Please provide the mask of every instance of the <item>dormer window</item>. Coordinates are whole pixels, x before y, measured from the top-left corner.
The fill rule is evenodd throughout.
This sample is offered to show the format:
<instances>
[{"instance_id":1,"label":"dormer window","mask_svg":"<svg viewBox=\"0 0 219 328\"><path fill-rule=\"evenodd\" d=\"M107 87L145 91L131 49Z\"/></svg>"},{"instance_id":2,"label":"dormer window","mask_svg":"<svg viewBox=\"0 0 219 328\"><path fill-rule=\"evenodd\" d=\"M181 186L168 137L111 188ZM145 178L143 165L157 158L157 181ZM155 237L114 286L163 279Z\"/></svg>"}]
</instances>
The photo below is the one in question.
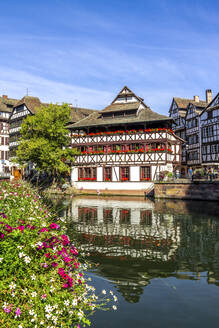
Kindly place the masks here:
<instances>
[{"instance_id":1,"label":"dormer window","mask_svg":"<svg viewBox=\"0 0 219 328\"><path fill-rule=\"evenodd\" d=\"M102 118L104 119L108 119L113 118L113 113L102 113Z\"/></svg>"},{"instance_id":2,"label":"dormer window","mask_svg":"<svg viewBox=\"0 0 219 328\"><path fill-rule=\"evenodd\" d=\"M125 112L123 111L118 111L120 112L115 112L114 115L114 117L123 117Z\"/></svg>"}]
</instances>

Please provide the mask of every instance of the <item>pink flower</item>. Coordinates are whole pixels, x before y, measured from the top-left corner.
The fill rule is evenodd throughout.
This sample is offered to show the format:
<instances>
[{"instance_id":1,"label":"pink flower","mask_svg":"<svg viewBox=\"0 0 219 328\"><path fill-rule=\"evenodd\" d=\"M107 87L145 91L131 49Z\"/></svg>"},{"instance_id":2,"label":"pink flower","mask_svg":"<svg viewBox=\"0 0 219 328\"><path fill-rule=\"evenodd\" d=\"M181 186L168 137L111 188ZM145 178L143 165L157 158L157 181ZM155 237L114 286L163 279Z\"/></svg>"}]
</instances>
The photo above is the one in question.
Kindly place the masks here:
<instances>
[{"instance_id":1,"label":"pink flower","mask_svg":"<svg viewBox=\"0 0 219 328\"><path fill-rule=\"evenodd\" d=\"M21 311L19 307L18 307L15 312L16 316L19 316L20 318L21 312Z\"/></svg>"},{"instance_id":2,"label":"pink flower","mask_svg":"<svg viewBox=\"0 0 219 328\"><path fill-rule=\"evenodd\" d=\"M46 299L47 295L46 294L42 294L41 297L42 299Z\"/></svg>"},{"instance_id":3,"label":"pink flower","mask_svg":"<svg viewBox=\"0 0 219 328\"><path fill-rule=\"evenodd\" d=\"M69 286L72 287L73 285L73 280L70 276L68 279Z\"/></svg>"},{"instance_id":4,"label":"pink flower","mask_svg":"<svg viewBox=\"0 0 219 328\"><path fill-rule=\"evenodd\" d=\"M46 263L41 263L41 265L45 268L49 267L48 266L48 264Z\"/></svg>"},{"instance_id":5,"label":"pink flower","mask_svg":"<svg viewBox=\"0 0 219 328\"><path fill-rule=\"evenodd\" d=\"M12 304L11 304L7 307L3 307L4 312L6 313L10 313L12 309Z\"/></svg>"},{"instance_id":6,"label":"pink flower","mask_svg":"<svg viewBox=\"0 0 219 328\"><path fill-rule=\"evenodd\" d=\"M69 239L67 235L61 235L62 240L62 244L64 245L68 245L70 243Z\"/></svg>"},{"instance_id":7,"label":"pink flower","mask_svg":"<svg viewBox=\"0 0 219 328\"><path fill-rule=\"evenodd\" d=\"M55 262L54 261L51 265L54 267L57 267L59 265Z\"/></svg>"},{"instance_id":8,"label":"pink flower","mask_svg":"<svg viewBox=\"0 0 219 328\"><path fill-rule=\"evenodd\" d=\"M45 257L49 258L50 257L50 253L45 253Z\"/></svg>"},{"instance_id":9,"label":"pink flower","mask_svg":"<svg viewBox=\"0 0 219 328\"><path fill-rule=\"evenodd\" d=\"M79 264L75 262L74 265L76 270L77 269L78 269Z\"/></svg>"},{"instance_id":10,"label":"pink flower","mask_svg":"<svg viewBox=\"0 0 219 328\"><path fill-rule=\"evenodd\" d=\"M22 233L25 227L24 226L20 226L16 228L19 229Z\"/></svg>"},{"instance_id":11,"label":"pink flower","mask_svg":"<svg viewBox=\"0 0 219 328\"><path fill-rule=\"evenodd\" d=\"M63 259L65 263L68 263L72 260L68 257L64 257Z\"/></svg>"},{"instance_id":12,"label":"pink flower","mask_svg":"<svg viewBox=\"0 0 219 328\"><path fill-rule=\"evenodd\" d=\"M58 270L58 274L60 274L60 275L64 273L64 269L63 268L59 268Z\"/></svg>"},{"instance_id":13,"label":"pink flower","mask_svg":"<svg viewBox=\"0 0 219 328\"><path fill-rule=\"evenodd\" d=\"M66 280L67 279L69 278L67 274L63 273L62 276L62 278Z\"/></svg>"},{"instance_id":14,"label":"pink flower","mask_svg":"<svg viewBox=\"0 0 219 328\"><path fill-rule=\"evenodd\" d=\"M1 240L2 239L4 238L4 234L2 232L0 235Z\"/></svg>"},{"instance_id":15,"label":"pink flower","mask_svg":"<svg viewBox=\"0 0 219 328\"><path fill-rule=\"evenodd\" d=\"M56 229L57 230L61 227L55 223L52 223L51 225L50 223L50 227L49 225L50 229Z\"/></svg>"},{"instance_id":16,"label":"pink flower","mask_svg":"<svg viewBox=\"0 0 219 328\"><path fill-rule=\"evenodd\" d=\"M68 284L66 283L61 286L64 288L68 288Z\"/></svg>"},{"instance_id":17,"label":"pink flower","mask_svg":"<svg viewBox=\"0 0 219 328\"><path fill-rule=\"evenodd\" d=\"M44 227L45 228L43 228L38 232L40 233L46 231L48 231L48 229Z\"/></svg>"}]
</instances>

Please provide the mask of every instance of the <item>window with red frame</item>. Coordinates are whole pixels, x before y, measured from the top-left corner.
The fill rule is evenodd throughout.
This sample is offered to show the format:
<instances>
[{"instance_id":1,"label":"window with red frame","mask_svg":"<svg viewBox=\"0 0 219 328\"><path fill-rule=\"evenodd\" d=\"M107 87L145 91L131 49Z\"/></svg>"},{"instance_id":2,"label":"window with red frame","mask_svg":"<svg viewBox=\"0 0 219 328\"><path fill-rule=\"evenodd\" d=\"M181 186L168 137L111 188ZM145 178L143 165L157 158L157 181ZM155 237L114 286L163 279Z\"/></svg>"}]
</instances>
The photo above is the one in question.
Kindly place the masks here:
<instances>
[{"instance_id":1,"label":"window with red frame","mask_svg":"<svg viewBox=\"0 0 219 328\"><path fill-rule=\"evenodd\" d=\"M129 167L121 167L120 170L120 180L123 181L129 181L130 179L130 171Z\"/></svg>"},{"instance_id":2,"label":"window with red frame","mask_svg":"<svg viewBox=\"0 0 219 328\"><path fill-rule=\"evenodd\" d=\"M150 226L152 225L152 211L150 210L141 210L140 213L140 224Z\"/></svg>"},{"instance_id":3,"label":"window with red frame","mask_svg":"<svg viewBox=\"0 0 219 328\"><path fill-rule=\"evenodd\" d=\"M81 181L96 181L96 168L94 167L90 167L86 168L79 168L78 171L78 180Z\"/></svg>"},{"instance_id":4,"label":"window with red frame","mask_svg":"<svg viewBox=\"0 0 219 328\"><path fill-rule=\"evenodd\" d=\"M112 181L112 168L110 167L105 167L103 173L104 171L104 181Z\"/></svg>"},{"instance_id":5,"label":"window with red frame","mask_svg":"<svg viewBox=\"0 0 219 328\"><path fill-rule=\"evenodd\" d=\"M150 181L151 179L151 167L149 166L144 166L140 167L140 175L141 181Z\"/></svg>"},{"instance_id":6,"label":"window with red frame","mask_svg":"<svg viewBox=\"0 0 219 328\"><path fill-rule=\"evenodd\" d=\"M130 209L120 209L120 223L130 223L131 216L131 212Z\"/></svg>"}]
</instances>

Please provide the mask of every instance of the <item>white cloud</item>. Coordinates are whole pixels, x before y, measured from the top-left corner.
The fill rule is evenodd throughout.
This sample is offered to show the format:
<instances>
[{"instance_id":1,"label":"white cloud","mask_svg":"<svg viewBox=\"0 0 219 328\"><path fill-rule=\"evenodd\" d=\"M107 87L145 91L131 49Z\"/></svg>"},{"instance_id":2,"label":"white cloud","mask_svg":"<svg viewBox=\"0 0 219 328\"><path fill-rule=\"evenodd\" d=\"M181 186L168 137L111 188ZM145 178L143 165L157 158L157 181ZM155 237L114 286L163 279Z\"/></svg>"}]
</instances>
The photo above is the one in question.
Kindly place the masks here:
<instances>
[{"instance_id":1,"label":"white cloud","mask_svg":"<svg viewBox=\"0 0 219 328\"><path fill-rule=\"evenodd\" d=\"M113 97L113 94L109 92L105 92L100 90L82 87L64 83L52 81L43 77L31 74L24 71L11 69L4 69L0 66L0 81L2 94L8 94L9 97L18 98L23 97L26 93L27 87L28 89L29 95L39 97L41 101L46 102L61 102L65 102L72 103L74 106L77 98L77 105L83 107L102 109L101 108L109 103Z\"/></svg>"}]
</instances>

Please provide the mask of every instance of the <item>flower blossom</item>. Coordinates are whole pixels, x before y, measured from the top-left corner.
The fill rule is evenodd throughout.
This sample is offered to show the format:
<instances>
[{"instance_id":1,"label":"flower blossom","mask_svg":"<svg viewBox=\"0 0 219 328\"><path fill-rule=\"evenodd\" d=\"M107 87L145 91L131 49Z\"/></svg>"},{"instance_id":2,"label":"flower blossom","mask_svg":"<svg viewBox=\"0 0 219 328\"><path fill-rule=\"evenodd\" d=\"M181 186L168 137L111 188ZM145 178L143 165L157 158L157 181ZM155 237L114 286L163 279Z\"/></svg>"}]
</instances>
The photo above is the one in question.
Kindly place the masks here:
<instances>
[{"instance_id":1,"label":"flower blossom","mask_svg":"<svg viewBox=\"0 0 219 328\"><path fill-rule=\"evenodd\" d=\"M55 229L57 230L61 227L59 225L55 223L51 223L49 227L51 229Z\"/></svg>"},{"instance_id":2,"label":"flower blossom","mask_svg":"<svg viewBox=\"0 0 219 328\"><path fill-rule=\"evenodd\" d=\"M16 285L13 281L9 286L10 289L12 290L16 288Z\"/></svg>"},{"instance_id":3,"label":"flower blossom","mask_svg":"<svg viewBox=\"0 0 219 328\"><path fill-rule=\"evenodd\" d=\"M19 307L18 306L15 312L16 316L16 317L20 317L21 313L21 311Z\"/></svg>"}]
</instances>

